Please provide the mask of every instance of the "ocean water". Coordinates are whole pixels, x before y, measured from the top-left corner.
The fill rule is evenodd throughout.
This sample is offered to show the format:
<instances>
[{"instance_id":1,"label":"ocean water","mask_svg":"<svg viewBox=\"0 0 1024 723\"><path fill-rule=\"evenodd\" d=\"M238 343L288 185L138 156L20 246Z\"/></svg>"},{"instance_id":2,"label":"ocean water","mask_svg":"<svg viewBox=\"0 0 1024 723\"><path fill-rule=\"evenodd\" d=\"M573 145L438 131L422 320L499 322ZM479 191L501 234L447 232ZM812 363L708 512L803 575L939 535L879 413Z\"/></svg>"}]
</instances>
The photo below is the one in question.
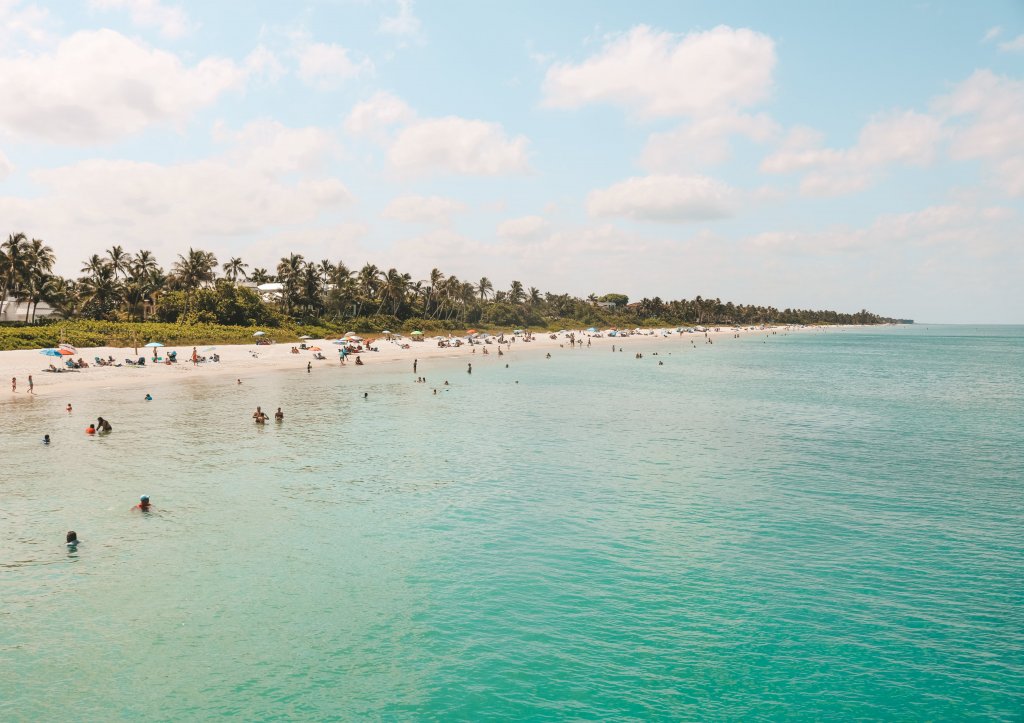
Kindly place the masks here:
<instances>
[{"instance_id":1,"label":"ocean water","mask_svg":"<svg viewBox=\"0 0 1024 723\"><path fill-rule=\"evenodd\" d=\"M82 389L69 398L0 398L0 720L197 720L224 716L248 720L469 719L773 720L780 719L1021 720L1024 715L1024 327L915 326L723 339L712 346L660 343L612 354L609 339L590 349L473 358L423 363L426 385L412 383L411 369L317 369L312 373L278 373L241 385L206 377L145 389ZM256 429L249 416L256 405L287 412L284 425ZM86 438L80 430L99 414L116 426L107 438ZM129 512L141 492L153 496L153 513ZM84 544L70 554L62 543L67 529L76 529Z\"/></svg>"}]
</instances>

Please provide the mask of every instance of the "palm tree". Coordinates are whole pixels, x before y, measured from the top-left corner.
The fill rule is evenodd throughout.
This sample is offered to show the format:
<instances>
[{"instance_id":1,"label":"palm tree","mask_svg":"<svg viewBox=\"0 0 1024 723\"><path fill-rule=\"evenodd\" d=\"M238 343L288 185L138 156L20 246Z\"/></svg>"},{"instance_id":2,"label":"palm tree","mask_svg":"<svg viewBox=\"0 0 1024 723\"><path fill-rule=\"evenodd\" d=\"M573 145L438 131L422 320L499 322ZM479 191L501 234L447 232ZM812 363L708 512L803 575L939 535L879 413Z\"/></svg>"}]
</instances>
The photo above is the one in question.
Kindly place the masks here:
<instances>
[{"instance_id":1,"label":"palm tree","mask_svg":"<svg viewBox=\"0 0 1024 723\"><path fill-rule=\"evenodd\" d=\"M366 263L358 273L357 278L357 283L360 294L357 316L361 315L363 304L368 301L373 301L376 297L380 283L381 272L374 264Z\"/></svg>"},{"instance_id":2,"label":"palm tree","mask_svg":"<svg viewBox=\"0 0 1024 723\"><path fill-rule=\"evenodd\" d=\"M225 275L232 283L236 283L239 276L244 279L248 278L245 270L250 266L244 263L240 257L233 257L222 265L222 269L225 273Z\"/></svg>"},{"instance_id":3,"label":"palm tree","mask_svg":"<svg viewBox=\"0 0 1024 723\"><path fill-rule=\"evenodd\" d=\"M541 293L538 288L530 286L528 292L527 301L530 306L535 306L541 303L542 299Z\"/></svg>"},{"instance_id":4,"label":"palm tree","mask_svg":"<svg viewBox=\"0 0 1024 723\"><path fill-rule=\"evenodd\" d=\"M305 265L304 257L300 254L291 253L288 257L281 258L276 269L279 281L283 284L282 297L286 314L290 312L298 294L301 273Z\"/></svg>"},{"instance_id":5,"label":"palm tree","mask_svg":"<svg viewBox=\"0 0 1024 723\"><path fill-rule=\"evenodd\" d=\"M479 294L480 301L485 301L493 292L493 283L486 277L481 277L477 285L477 291Z\"/></svg>"},{"instance_id":6,"label":"palm tree","mask_svg":"<svg viewBox=\"0 0 1024 723\"><path fill-rule=\"evenodd\" d=\"M187 255L178 254L178 259L172 267L171 272L174 283L184 290L186 296L185 307L180 318L187 315L194 292L204 283L211 283L215 278L215 269L218 261L213 253L195 249L190 247Z\"/></svg>"},{"instance_id":7,"label":"palm tree","mask_svg":"<svg viewBox=\"0 0 1024 723\"><path fill-rule=\"evenodd\" d=\"M26 302L26 309L25 322L29 322L30 314L34 317L35 310L43 295L43 288L46 283L55 262L55 256L52 248L39 239L34 239L25 247L25 259L22 270L19 297Z\"/></svg>"},{"instance_id":8,"label":"palm tree","mask_svg":"<svg viewBox=\"0 0 1024 723\"><path fill-rule=\"evenodd\" d=\"M271 281L272 277L266 268L258 267L259 268L254 268L248 279L258 286L259 285L267 283Z\"/></svg>"},{"instance_id":9,"label":"palm tree","mask_svg":"<svg viewBox=\"0 0 1024 723\"><path fill-rule=\"evenodd\" d=\"M116 274L119 273L127 277L131 258L120 245L116 245L107 251L110 263Z\"/></svg>"},{"instance_id":10,"label":"palm tree","mask_svg":"<svg viewBox=\"0 0 1024 723\"><path fill-rule=\"evenodd\" d=\"M525 299L525 293L523 285L520 281L512 281L509 293L509 300L515 304L521 304Z\"/></svg>"},{"instance_id":11,"label":"palm tree","mask_svg":"<svg viewBox=\"0 0 1024 723\"><path fill-rule=\"evenodd\" d=\"M23 273L26 261L27 249L27 236L23 233L10 234L8 238L0 247L0 278L2 278L2 286L0 286L0 316L2 314L7 295L15 291L18 278Z\"/></svg>"}]
</instances>

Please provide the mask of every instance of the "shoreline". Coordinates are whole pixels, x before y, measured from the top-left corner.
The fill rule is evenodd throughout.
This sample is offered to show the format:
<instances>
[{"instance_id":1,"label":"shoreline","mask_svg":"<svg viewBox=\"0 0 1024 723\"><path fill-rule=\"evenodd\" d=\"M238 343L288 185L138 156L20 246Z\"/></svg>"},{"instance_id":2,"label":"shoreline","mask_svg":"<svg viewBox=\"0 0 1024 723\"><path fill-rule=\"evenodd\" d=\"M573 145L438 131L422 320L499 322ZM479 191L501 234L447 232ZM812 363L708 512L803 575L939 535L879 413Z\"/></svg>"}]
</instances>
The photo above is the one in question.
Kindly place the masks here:
<instances>
[{"instance_id":1,"label":"shoreline","mask_svg":"<svg viewBox=\"0 0 1024 723\"><path fill-rule=\"evenodd\" d=\"M344 367L339 364L337 346L330 340L318 339L305 342L310 346L319 346L326 360L315 360L312 351L303 350L293 355L291 343L226 345L202 348L220 355L220 361L195 364L190 361L191 348L167 346L159 349L161 356L176 350L179 361L170 365L151 362L152 349L140 347L137 355L133 348L105 347L78 348L74 359L82 358L90 365L85 369L55 373L45 371L51 362L58 366L64 360L43 355L37 350L0 351L0 378L6 386L12 376L17 379L17 392L12 393L8 387L0 387L0 400L28 398L28 376L33 375L34 397L47 398L85 388L145 386L201 377L236 378L248 383L272 372L293 370L299 373L311 361L313 370L330 368L347 373L359 373L351 353ZM778 327L708 330L704 332L663 334L663 330L648 330L625 337L590 337L591 346L610 349L612 345L637 351L641 345L658 347L703 345L740 337L852 328L840 326L818 327ZM489 355L497 356L499 343L439 347L433 337L416 343L404 338L401 343L409 343L410 348L404 349L396 342L378 339L373 342L378 351L358 353L366 367L407 365L411 375L413 360L464 359L468 362L485 355L481 352L486 349ZM552 340L549 332L542 332L527 343L521 336L509 345L501 345L503 353L513 359L520 355L570 348L567 334L558 334ZM111 355L122 367L100 367L93 363L96 356L105 359ZM146 367L124 366L125 358L147 357ZM577 338L587 342L586 332L575 331Z\"/></svg>"}]
</instances>

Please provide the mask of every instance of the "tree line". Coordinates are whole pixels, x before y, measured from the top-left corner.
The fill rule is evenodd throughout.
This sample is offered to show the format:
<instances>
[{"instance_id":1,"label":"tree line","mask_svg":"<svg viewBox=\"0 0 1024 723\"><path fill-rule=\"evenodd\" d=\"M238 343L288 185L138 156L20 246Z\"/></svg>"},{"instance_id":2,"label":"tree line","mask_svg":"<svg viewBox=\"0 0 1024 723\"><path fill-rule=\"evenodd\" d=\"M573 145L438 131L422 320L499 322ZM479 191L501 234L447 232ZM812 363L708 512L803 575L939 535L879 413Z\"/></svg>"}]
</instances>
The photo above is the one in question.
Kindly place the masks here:
<instances>
[{"instance_id":1,"label":"tree line","mask_svg":"<svg viewBox=\"0 0 1024 723\"><path fill-rule=\"evenodd\" d=\"M66 278L52 272L56 259L51 246L16 232L0 245L0 315L10 298L25 306L23 322L32 323L39 303L49 304L58 318L272 326L287 322L327 325L360 320L397 327L412 320L433 328L461 328L469 325L514 326L661 326L687 324L875 324L895 321L863 310L851 313L742 304L701 297L666 301L657 296L632 303L622 293L592 294L585 298L545 292L516 280L506 289L498 289L486 276L471 282L434 268L426 279L415 280L410 273L366 263L359 269L325 259L315 262L293 252L281 258L275 269L252 268L238 256L219 264L215 253L190 247L165 270L150 251L127 252L120 244L84 260L78 278ZM255 286L277 282L281 288L261 293Z\"/></svg>"}]
</instances>

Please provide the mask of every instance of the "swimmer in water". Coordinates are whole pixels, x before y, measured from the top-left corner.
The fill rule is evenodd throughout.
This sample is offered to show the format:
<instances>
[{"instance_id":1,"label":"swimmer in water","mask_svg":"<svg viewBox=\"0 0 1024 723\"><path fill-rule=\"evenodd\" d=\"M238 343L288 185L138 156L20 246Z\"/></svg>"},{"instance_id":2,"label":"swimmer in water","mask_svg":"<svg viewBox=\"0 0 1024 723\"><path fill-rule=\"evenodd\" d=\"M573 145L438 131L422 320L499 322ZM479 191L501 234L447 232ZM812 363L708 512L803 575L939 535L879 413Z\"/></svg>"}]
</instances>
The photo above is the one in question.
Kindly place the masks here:
<instances>
[{"instance_id":1,"label":"swimmer in water","mask_svg":"<svg viewBox=\"0 0 1024 723\"><path fill-rule=\"evenodd\" d=\"M282 422L284 418L284 415L281 409L282 408L278 408L275 414L275 421L278 422Z\"/></svg>"},{"instance_id":2,"label":"swimmer in water","mask_svg":"<svg viewBox=\"0 0 1024 723\"><path fill-rule=\"evenodd\" d=\"M71 404L69 403L66 408L67 413L72 413L73 409Z\"/></svg>"},{"instance_id":3,"label":"swimmer in water","mask_svg":"<svg viewBox=\"0 0 1024 723\"><path fill-rule=\"evenodd\" d=\"M148 511L151 507L150 499L149 496L144 494L140 496L140 502L131 509L133 510Z\"/></svg>"},{"instance_id":4,"label":"swimmer in water","mask_svg":"<svg viewBox=\"0 0 1024 723\"><path fill-rule=\"evenodd\" d=\"M45 434L43 438L42 443L45 445L49 445L51 440L50 441L50 436L49 434Z\"/></svg>"},{"instance_id":5,"label":"swimmer in water","mask_svg":"<svg viewBox=\"0 0 1024 723\"><path fill-rule=\"evenodd\" d=\"M72 530L67 532L66 537L66 544L68 548L75 549L80 542L75 531Z\"/></svg>"},{"instance_id":6,"label":"swimmer in water","mask_svg":"<svg viewBox=\"0 0 1024 723\"><path fill-rule=\"evenodd\" d=\"M91 435L95 434L96 430L95 426L94 424L90 424L88 428L85 430L87 434Z\"/></svg>"},{"instance_id":7,"label":"swimmer in water","mask_svg":"<svg viewBox=\"0 0 1024 723\"><path fill-rule=\"evenodd\" d=\"M240 378L235 380L237 385L241 385L242 383L241 379Z\"/></svg>"},{"instance_id":8,"label":"swimmer in water","mask_svg":"<svg viewBox=\"0 0 1024 723\"><path fill-rule=\"evenodd\" d=\"M151 395L152 394L147 393L144 399L146 401L152 401L153 399Z\"/></svg>"},{"instance_id":9,"label":"swimmer in water","mask_svg":"<svg viewBox=\"0 0 1024 723\"><path fill-rule=\"evenodd\" d=\"M98 431L104 433L108 433L112 431L112 427L108 421L101 417L99 417L96 427Z\"/></svg>"}]
</instances>

